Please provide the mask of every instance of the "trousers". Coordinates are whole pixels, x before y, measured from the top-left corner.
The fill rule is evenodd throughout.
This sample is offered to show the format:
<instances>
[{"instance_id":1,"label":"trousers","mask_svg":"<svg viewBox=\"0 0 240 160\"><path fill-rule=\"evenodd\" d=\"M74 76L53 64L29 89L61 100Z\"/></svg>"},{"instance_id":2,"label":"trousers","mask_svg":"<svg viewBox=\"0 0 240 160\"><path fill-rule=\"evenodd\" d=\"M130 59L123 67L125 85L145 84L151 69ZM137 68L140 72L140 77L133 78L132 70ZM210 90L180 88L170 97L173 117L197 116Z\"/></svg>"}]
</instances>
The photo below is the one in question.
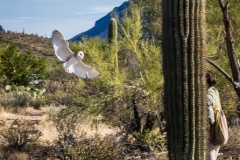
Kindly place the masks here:
<instances>
[{"instance_id":1,"label":"trousers","mask_svg":"<svg viewBox=\"0 0 240 160\"><path fill-rule=\"evenodd\" d=\"M209 142L208 143L207 147L206 160L217 160L218 153L220 148L220 146L216 146Z\"/></svg>"}]
</instances>

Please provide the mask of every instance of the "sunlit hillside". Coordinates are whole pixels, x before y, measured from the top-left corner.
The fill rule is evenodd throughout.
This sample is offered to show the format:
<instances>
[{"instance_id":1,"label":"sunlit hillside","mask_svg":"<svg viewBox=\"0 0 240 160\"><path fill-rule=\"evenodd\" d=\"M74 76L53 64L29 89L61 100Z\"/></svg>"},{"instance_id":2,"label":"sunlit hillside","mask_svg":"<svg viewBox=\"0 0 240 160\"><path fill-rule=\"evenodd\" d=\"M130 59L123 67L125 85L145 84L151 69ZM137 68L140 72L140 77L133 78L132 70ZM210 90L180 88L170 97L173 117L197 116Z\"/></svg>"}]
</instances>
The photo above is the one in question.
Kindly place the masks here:
<instances>
[{"instance_id":1,"label":"sunlit hillside","mask_svg":"<svg viewBox=\"0 0 240 160\"><path fill-rule=\"evenodd\" d=\"M36 34L27 34L23 32L21 33L17 33L9 31L5 33L0 33L0 43L8 43L13 45L16 44L21 51L22 52L32 51L35 55L40 56L53 56L54 54L54 53L51 41L49 38L43 37L41 35L41 37Z\"/></svg>"}]
</instances>

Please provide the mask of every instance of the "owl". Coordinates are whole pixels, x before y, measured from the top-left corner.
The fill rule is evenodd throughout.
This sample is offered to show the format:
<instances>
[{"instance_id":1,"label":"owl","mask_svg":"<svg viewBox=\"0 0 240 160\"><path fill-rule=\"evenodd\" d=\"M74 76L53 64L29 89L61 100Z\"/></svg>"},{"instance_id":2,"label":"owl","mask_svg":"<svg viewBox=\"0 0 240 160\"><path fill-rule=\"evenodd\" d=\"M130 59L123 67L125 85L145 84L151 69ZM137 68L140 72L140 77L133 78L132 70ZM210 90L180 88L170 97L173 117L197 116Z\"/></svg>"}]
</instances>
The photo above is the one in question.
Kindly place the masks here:
<instances>
[{"instance_id":1,"label":"owl","mask_svg":"<svg viewBox=\"0 0 240 160\"><path fill-rule=\"evenodd\" d=\"M78 76L78 77L85 78L93 79L99 76L101 74L96 70L91 67L83 63L84 54L83 51L79 51L76 53L74 53L70 50L68 41L65 40L63 36L58 30L54 30L52 33L52 37L51 38L56 57L63 62L63 67L67 73L72 73Z\"/></svg>"}]
</instances>

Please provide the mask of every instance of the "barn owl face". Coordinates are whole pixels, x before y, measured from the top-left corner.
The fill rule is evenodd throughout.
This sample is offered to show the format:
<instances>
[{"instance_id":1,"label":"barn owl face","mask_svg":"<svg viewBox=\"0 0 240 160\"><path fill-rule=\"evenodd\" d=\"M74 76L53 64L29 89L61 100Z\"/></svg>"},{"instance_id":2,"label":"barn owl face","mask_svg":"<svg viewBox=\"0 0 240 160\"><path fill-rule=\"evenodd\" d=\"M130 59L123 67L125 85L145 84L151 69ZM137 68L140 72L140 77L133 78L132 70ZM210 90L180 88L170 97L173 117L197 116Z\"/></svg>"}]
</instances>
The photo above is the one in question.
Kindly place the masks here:
<instances>
[{"instance_id":1,"label":"barn owl face","mask_svg":"<svg viewBox=\"0 0 240 160\"><path fill-rule=\"evenodd\" d=\"M77 57L81 59L81 61L84 57L84 53L82 51L78 51L77 53Z\"/></svg>"}]
</instances>

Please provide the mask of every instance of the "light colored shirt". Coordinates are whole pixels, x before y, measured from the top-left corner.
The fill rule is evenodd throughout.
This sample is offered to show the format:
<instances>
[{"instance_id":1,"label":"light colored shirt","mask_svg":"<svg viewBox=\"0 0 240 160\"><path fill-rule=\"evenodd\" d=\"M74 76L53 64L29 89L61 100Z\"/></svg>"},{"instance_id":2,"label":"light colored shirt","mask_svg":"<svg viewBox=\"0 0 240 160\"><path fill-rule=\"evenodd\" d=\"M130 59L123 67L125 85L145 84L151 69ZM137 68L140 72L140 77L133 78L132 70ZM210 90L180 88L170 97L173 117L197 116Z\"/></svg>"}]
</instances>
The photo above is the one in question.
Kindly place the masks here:
<instances>
[{"instance_id":1,"label":"light colored shirt","mask_svg":"<svg viewBox=\"0 0 240 160\"><path fill-rule=\"evenodd\" d=\"M212 124L215 122L214 112L214 109L216 104L216 100L215 99L210 93L211 92L215 92L218 97L219 97L219 92L212 86L213 87L209 87L207 91L208 92L207 95L207 99L208 115L208 121L211 125Z\"/></svg>"}]
</instances>

